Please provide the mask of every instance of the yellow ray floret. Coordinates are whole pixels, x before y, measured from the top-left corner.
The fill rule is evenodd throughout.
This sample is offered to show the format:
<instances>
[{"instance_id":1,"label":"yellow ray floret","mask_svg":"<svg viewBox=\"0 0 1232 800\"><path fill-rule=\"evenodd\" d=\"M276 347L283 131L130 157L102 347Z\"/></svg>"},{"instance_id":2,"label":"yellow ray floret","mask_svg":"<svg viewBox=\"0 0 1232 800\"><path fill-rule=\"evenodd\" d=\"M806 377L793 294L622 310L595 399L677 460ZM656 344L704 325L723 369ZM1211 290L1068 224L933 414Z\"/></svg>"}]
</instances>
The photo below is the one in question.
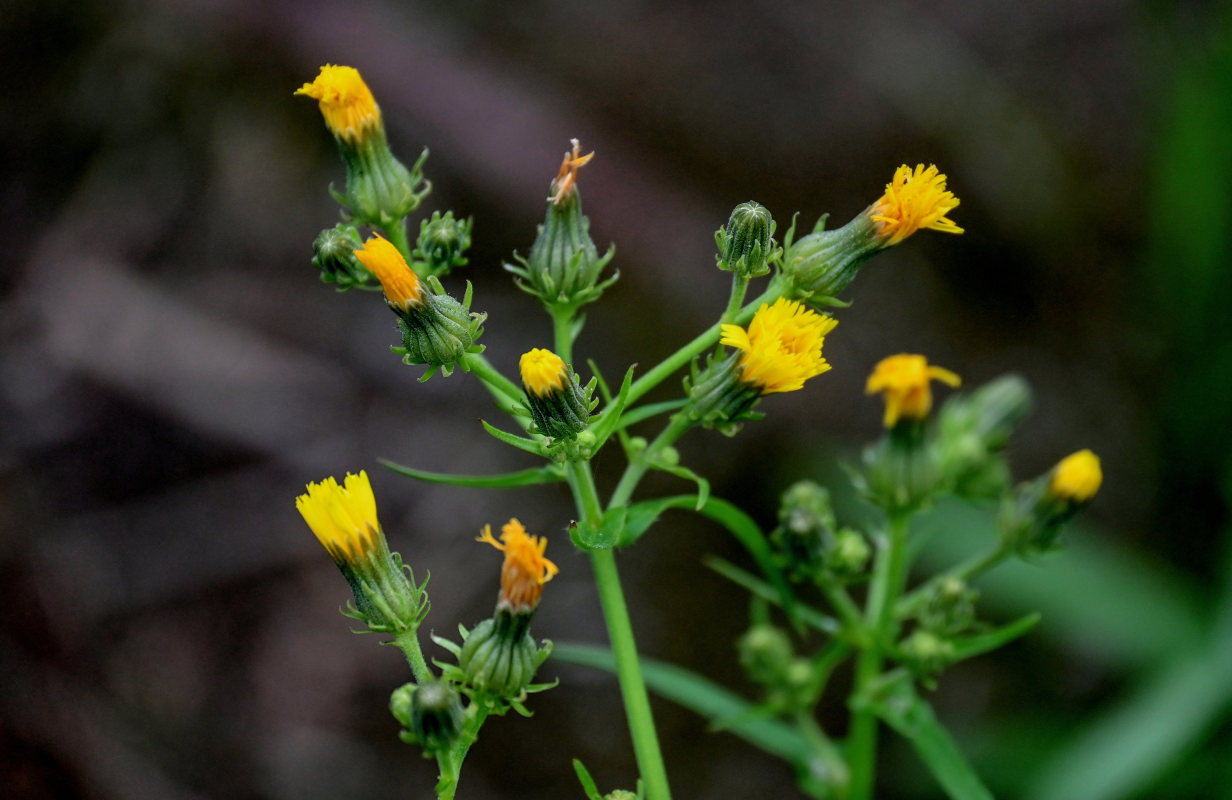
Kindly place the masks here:
<instances>
[{"instance_id":1,"label":"yellow ray floret","mask_svg":"<svg viewBox=\"0 0 1232 800\"><path fill-rule=\"evenodd\" d=\"M551 350L534 348L523 355L520 360L520 371L523 384L527 392L539 397L543 397L555 392L563 391L567 375L567 368L563 360Z\"/></svg>"},{"instance_id":2,"label":"yellow ray floret","mask_svg":"<svg viewBox=\"0 0 1232 800\"><path fill-rule=\"evenodd\" d=\"M877 364L866 385L866 393L883 392L886 403L884 425L889 428L902 419L920 420L927 417L932 408L931 380L938 380L952 387L958 387L962 382L958 375L941 367L929 365L924 355L898 354L884 359Z\"/></svg>"},{"instance_id":3,"label":"yellow ray floret","mask_svg":"<svg viewBox=\"0 0 1232 800\"><path fill-rule=\"evenodd\" d=\"M1049 486L1050 493L1078 503L1084 503L1090 500L1098 491L1102 483L1102 472L1100 460L1090 449L1084 449L1068 456L1059 463L1054 470Z\"/></svg>"},{"instance_id":4,"label":"yellow ray floret","mask_svg":"<svg viewBox=\"0 0 1232 800\"><path fill-rule=\"evenodd\" d=\"M889 237L886 246L896 244L923 227L947 233L962 233L963 229L945 216L960 204L959 198L946 189L946 176L933 165L917 164L914 171L907 165L899 166L884 193L871 209L871 219L876 222L880 234Z\"/></svg>"},{"instance_id":5,"label":"yellow ray floret","mask_svg":"<svg viewBox=\"0 0 1232 800\"><path fill-rule=\"evenodd\" d=\"M342 486L331 476L318 483L307 483L307 493L297 497L296 506L308 525L337 563L354 562L376 545L380 530L373 492L366 472L362 471L357 475L348 473Z\"/></svg>"},{"instance_id":6,"label":"yellow ray floret","mask_svg":"<svg viewBox=\"0 0 1232 800\"><path fill-rule=\"evenodd\" d=\"M553 195L548 199L558 205L573 191L576 184L578 170L587 164L594 156L594 151L584 156L580 155L581 146L579 140L575 138L571 140L572 150L565 153L557 175L552 184L554 191Z\"/></svg>"},{"instance_id":7,"label":"yellow ray floret","mask_svg":"<svg viewBox=\"0 0 1232 800\"><path fill-rule=\"evenodd\" d=\"M356 69L346 66L327 65L320 68L320 73L313 82L304 84L295 94L302 94L318 100L320 109L327 125L336 137L352 144L358 144L368 132L381 124L381 113L371 92Z\"/></svg>"},{"instance_id":8,"label":"yellow ray floret","mask_svg":"<svg viewBox=\"0 0 1232 800\"><path fill-rule=\"evenodd\" d=\"M823 339L838 323L833 317L818 314L794 301L779 297L772 305L762 304L746 331L738 325L726 324L721 326L721 343L744 351L741 361L741 382L756 387L762 394L799 390L807 379L828 371L831 367L822 356Z\"/></svg>"},{"instance_id":9,"label":"yellow ray floret","mask_svg":"<svg viewBox=\"0 0 1232 800\"><path fill-rule=\"evenodd\" d=\"M367 240L362 248L354 251L356 258L379 279L388 302L404 310L423 305L423 288L417 276L394 245L379 235L374 235Z\"/></svg>"},{"instance_id":10,"label":"yellow ray floret","mask_svg":"<svg viewBox=\"0 0 1232 800\"><path fill-rule=\"evenodd\" d=\"M547 543L546 537L529 536L520 522L515 517L503 526L499 543L492 535L490 525L486 525L477 541L486 542L505 553L505 557L501 572L500 602L511 606L515 609L531 609L537 605L545 583L553 578L558 572L558 567L544 556Z\"/></svg>"}]
</instances>

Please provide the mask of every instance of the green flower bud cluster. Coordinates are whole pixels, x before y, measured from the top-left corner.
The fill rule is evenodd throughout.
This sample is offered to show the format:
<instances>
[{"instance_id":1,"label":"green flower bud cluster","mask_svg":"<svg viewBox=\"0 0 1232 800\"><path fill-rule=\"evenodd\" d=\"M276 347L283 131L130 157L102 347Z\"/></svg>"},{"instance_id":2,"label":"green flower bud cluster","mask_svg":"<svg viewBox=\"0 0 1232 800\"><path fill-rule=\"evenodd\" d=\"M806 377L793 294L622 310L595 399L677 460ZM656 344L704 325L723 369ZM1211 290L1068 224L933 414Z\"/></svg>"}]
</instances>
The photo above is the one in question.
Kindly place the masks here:
<instances>
[{"instance_id":1,"label":"green flower bud cluster","mask_svg":"<svg viewBox=\"0 0 1232 800\"><path fill-rule=\"evenodd\" d=\"M720 228L714 236L718 250L717 265L720 269L737 273L747 278L758 277L768 273L772 264L782 255L782 249L777 247L773 238L776 225L768 209L758 203L750 201L736 206L724 228Z\"/></svg>"},{"instance_id":2,"label":"green flower bud cluster","mask_svg":"<svg viewBox=\"0 0 1232 800\"><path fill-rule=\"evenodd\" d=\"M820 695L823 678L808 659L796 656L786 633L772 625L760 624L750 628L737 643L740 663L751 680L766 688L765 706L778 712L810 708Z\"/></svg>"},{"instance_id":3,"label":"green flower bud cluster","mask_svg":"<svg viewBox=\"0 0 1232 800\"><path fill-rule=\"evenodd\" d=\"M1001 455L1016 427L1030 410L1032 398L1030 388L1022 378L1016 375L1006 375L995 379L968 396L954 396L949 399L938 414L935 445L938 468L955 493L965 497L995 497L1000 495L1010 483L1009 466Z\"/></svg>"},{"instance_id":4,"label":"green flower bud cluster","mask_svg":"<svg viewBox=\"0 0 1232 800\"><path fill-rule=\"evenodd\" d=\"M975 604L979 593L959 577L949 576L939 581L930 591L924 605L917 614L918 622L922 628L942 636L952 636L967 630L975 620Z\"/></svg>"},{"instance_id":5,"label":"green flower bud cluster","mask_svg":"<svg viewBox=\"0 0 1232 800\"><path fill-rule=\"evenodd\" d=\"M448 211L442 216L439 211L434 211L430 219L421 220L420 231L413 257L422 266L425 275L445 276L453 269L467 265L468 261L464 254L471 244L471 232L473 223L470 219L462 220L454 218L452 211Z\"/></svg>"},{"instance_id":6,"label":"green flower bud cluster","mask_svg":"<svg viewBox=\"0 0 1232 800\"><path fill-rule=\"evenodd\" d=\"M854 578L863 573L871 556L871 547L863 535L850 528L838 528L831 506L828 489L806 479L793 485L781 496L778 527L771 533L771 542L776 548L779 562L791 578L797 582Z\"/></svg>"}]
</instances>

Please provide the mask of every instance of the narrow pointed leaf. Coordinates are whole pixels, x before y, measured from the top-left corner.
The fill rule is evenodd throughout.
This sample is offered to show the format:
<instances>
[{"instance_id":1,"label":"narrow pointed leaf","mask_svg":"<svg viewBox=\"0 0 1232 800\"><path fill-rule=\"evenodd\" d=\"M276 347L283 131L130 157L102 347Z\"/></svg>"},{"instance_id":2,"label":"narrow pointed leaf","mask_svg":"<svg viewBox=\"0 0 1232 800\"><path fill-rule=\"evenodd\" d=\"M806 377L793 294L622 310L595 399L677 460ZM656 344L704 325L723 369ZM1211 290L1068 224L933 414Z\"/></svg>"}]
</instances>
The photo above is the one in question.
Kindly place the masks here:
<instances>
[{"instance_id":1,"label":"narrow pointed leaf","mask_svg":"<svg viewBox=\"0 0 1232 800\"><path fill-rule=\"evenodd\" d=\"M952 641L955 661L966 659L1001 647L1029 632L1040 621L1042 614L1032 613L990 632L956 638Z\"/></svg>"},{"instance_id":2,"label":"narrow pointed leaf","mask_svg":"<svg viewBox=\"0 0 1232 800\"><path fill-rule=\"evenodd\" d=\"M560 466L555 464L508 473L492 475L474 475L439 473L420 470L385 459L379 459L380 463L397 473L420 481L466 487L487 488L509 488L559 482L564 480L564 474Z\"/></svg>"}]
</instances>

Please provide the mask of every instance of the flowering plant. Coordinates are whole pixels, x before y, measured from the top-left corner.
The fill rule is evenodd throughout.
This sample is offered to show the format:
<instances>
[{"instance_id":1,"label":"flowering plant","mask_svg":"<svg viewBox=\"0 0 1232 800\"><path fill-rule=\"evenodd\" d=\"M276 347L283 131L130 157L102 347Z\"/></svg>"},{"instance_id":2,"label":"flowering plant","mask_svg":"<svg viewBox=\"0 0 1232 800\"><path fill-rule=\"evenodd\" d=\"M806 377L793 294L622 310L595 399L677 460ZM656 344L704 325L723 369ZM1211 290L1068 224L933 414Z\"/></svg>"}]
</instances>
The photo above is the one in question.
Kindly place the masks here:
<instances>
[{"instance_id":1,"label":"flowering plant","mask_svg":"<svg viewBox=\"0 0 1232 800\"><path fill-rule=\"evenodd\" d=\"M574 139L548 189L546 217L527 256L505 266L520 287L539 301L553 321L553 342L521 356L518 382L507 377L482 354L483 313L473 312L470 284L459 302L441 282L466 261L472 225L437 211L423 221L413 247L405 224L431 188L421 175L426 151L409 170L390 152L376 99L355 69L330 65L297 92L317 99L347 168L343 222L317 236L314 261L324 281L348 288L380 288L398 321L401 342L392 348L408 364L426 366L423 380L459 369L477 379L513 425L482 425L494 439L542 459L543 465L503 476L446 475L390 464L412 479L493 487L562 482L574 502L569 538L590 557L611 649L534 642L529 627L546 585L559 571L546 554L547 542L510 518L497 539L486 525L479 539L504 553L494 615L471 628L460 627L461 642L432 637L454 660L427 664L418 631L429 610L426 587L387 545L366 472L309 484L296 506L339 567L355 595L346 613L387 636L405 653L413 679L393 692L391 706L404 738L439 763L438 798L455 797L464 760L486 719L512 710L528 715L528 694L551 687L533 680L548 655L617 673L638 768L636 795L620 789L605 797L669 798L667 770L648 702L648 684L790 762L807 797L862 800L873 795L877 739L882 723L909 740L944 790L954 798L990 797L922 694L949 665L1011 642L1036 624L1037 614L998 627L978 620L972 579L1014 555L1030 557L1056 546L1062 525L1094 497L1102 480L1099 459L1079 450L1036 479L1013 487L1003 449L1030 405L1029 389L1011 375L947 401L935 416L932 382L958 388L960 377L917 354L890 355L872 368L866 391L883 397L885 433L850 471L855 489L880 516L864 528L838 524L827 489L805 479L784 491L777 525L769 532L738 507L712 495L706 478L680 463L673 444L697 426L737 434L765 395L800 390L830 369L822 348L839 321L829 312L846 306L837 298L871 257L923 230L963 233L948 215L960 204L936 166L898 167L881 196L843 227L827 231L823 220L798 239L794 222L779 245L771 212L755 202L740 204L716 235L718 268L732 273L730 298L713 325L641 376L630 366L618 384L608 382L593 365L587 383L572 367L584 306L597 301L619 276L606 271L614 252L599 253L581 206L579 170L592 159ZM737 644L739 661L762 695L756 702L737 698L704 679L640 659L618 572L615 552L636 543L669 508L690 508L726 528L747 549L760 575L720 561L715 569L754 596L750 626ZM999 538L987 551L915 584L909 584L911 520L945 495L1000 499ZM818 724L815 710L833 672L851 663L850 721L842 738ZM625 453L625 469L610 496L601 498L589 461L613 441ZM690 494L638 499L637 490L648 471L663 471L696 484ZM678 399L645 404L644 396L688 367ZM632 426L667 417L651 441L630 435ZM584 765L573 762L590 800L602 797ZM770 276L760 296L746 300L753 280Z\"/></svg>"}]
</instances>

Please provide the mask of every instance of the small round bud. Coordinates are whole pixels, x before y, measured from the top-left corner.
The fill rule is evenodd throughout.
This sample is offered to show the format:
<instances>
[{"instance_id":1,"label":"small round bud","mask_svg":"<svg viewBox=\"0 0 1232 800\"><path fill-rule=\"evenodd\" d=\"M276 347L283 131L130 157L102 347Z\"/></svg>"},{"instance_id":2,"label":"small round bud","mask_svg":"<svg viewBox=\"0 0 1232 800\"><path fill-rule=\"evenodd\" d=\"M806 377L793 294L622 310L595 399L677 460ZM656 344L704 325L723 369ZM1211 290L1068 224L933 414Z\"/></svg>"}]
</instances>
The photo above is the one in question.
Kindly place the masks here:
<instances>
[{"instance_id":1,"label":"small round bud","mask_svg":"<svg viewBox=\"0 0 1232 800\"><path fill-rule=\"evenodd\" d=\"M789 665L794 660L794 651L786 633L776 627L768 625L756 625L748 630L737 642L740 663L752 681L762 684L773 685L780 682Z\"/></svg>"},{"instance_id":2,"label":"small round bud","mask_svg":"<svg viewBox=\"0 0 1232 800\"><path fill-rule=\"evenodd\" d=\"M638 800L638 795L630 791L622 789L616 789L604 796L603 800Z\"/></svg>"},{"instance_id":3,"label":"small round bud","mask_svg":"<svg viewBox=\"0 0 1232 800\"><path fill-rule=\"evenodd\" d=\"M432 682L417 687L411 694L410 712L411 730L426 752L433 753L448 750L456 741L463 722L463 714L458 693L446 683Z\"/></svg>"},{"instance_id":4,"label":"small round bud","mask_svg":"<svg viewBox=\"0 0 1232 800\"><path fill-rule=\"evenodd\" d=\"M834 534L833 545L827 557L827 567L836 574L843 577L852 577L863 573L872 555L871 547L863 535L851 528L845 528Z\"/></svg>"},{"instance_id":5,"label":"small round bud","mask_svg":"<svg viewBox=\"0 0 1232 800\"><path fill-rule=\"evenodd\" d=\"M420 231L414 255L427 265L428 274L439 275L447 274L454 268L464 266L469 262L464 254L471 244L471 220L459 220L454 218L452 212L446 212L443 217L439 212L433 212L432 217L421 222Z\"/></svg>"},{"instance_id":6,"label":"small round bud","mask_svg":"<svg viewBox=\"0 0 1232 800\"><path fill-rule=\"evenodd\" d=\"M716 233L716 243L719 249L718 264L720 269L737 272L747 277L756 277L769 273L770 265L782 253L775 245L773 238L775 223L768 209L757 203L751 201L735 206L725 227Z\"/></svg>"},{"instance_id":7,"label":"small round bud","mask_svg":"<svg viewBox=\"0 0 1232 800\"><path fill-rule=\"evenodd\" d=\"M503 607L494 616L478 624L466 637L459 656L459 666L464 674L466 682L478 692L509 699L517 698L531 682L539 662L539 652L529 633L530 620L533 612L515 613Z\"/></svg>"},{"instance_id":8,"label":"small round bud","mask_svg":"<svg viewBox=\"0 0 1232 800\"><path fill-rule=\"evenodd\" d=\"M923 628L941 635L955 635L967 629L974 620L974 605L979 593L968 586L966 582L959 578L951 576L942 580L931 590L924 608L920 611L918 619Z\"/></svg>"},{"instance_id":9,"label":"small round bud","mask_svg":"<svg viewBox=\"0 0 1232 800\"><path fill-rule=\"evenodd\" d=\"M905 657L912 661L918 671L925 674L937 674L952 663L954 652L953 644L947 640L928 630L918 629L900 644Z\"/></svg>"},{"instance_id":10,"label":"small round bud","mask_svg":"<svg viewBox=\"0 0 1232 800\"><path fill-rule=\"evenodd\" d=\"M311 263L321 272L321 281L337 284L340 291L348 289L355 285L363 285L372 279L372 275L355 256L354 251L362 245L357 232L352 226L340 224L332 228L322 230L313 243L314 256Z\"/></svg>"}]
</instances>

